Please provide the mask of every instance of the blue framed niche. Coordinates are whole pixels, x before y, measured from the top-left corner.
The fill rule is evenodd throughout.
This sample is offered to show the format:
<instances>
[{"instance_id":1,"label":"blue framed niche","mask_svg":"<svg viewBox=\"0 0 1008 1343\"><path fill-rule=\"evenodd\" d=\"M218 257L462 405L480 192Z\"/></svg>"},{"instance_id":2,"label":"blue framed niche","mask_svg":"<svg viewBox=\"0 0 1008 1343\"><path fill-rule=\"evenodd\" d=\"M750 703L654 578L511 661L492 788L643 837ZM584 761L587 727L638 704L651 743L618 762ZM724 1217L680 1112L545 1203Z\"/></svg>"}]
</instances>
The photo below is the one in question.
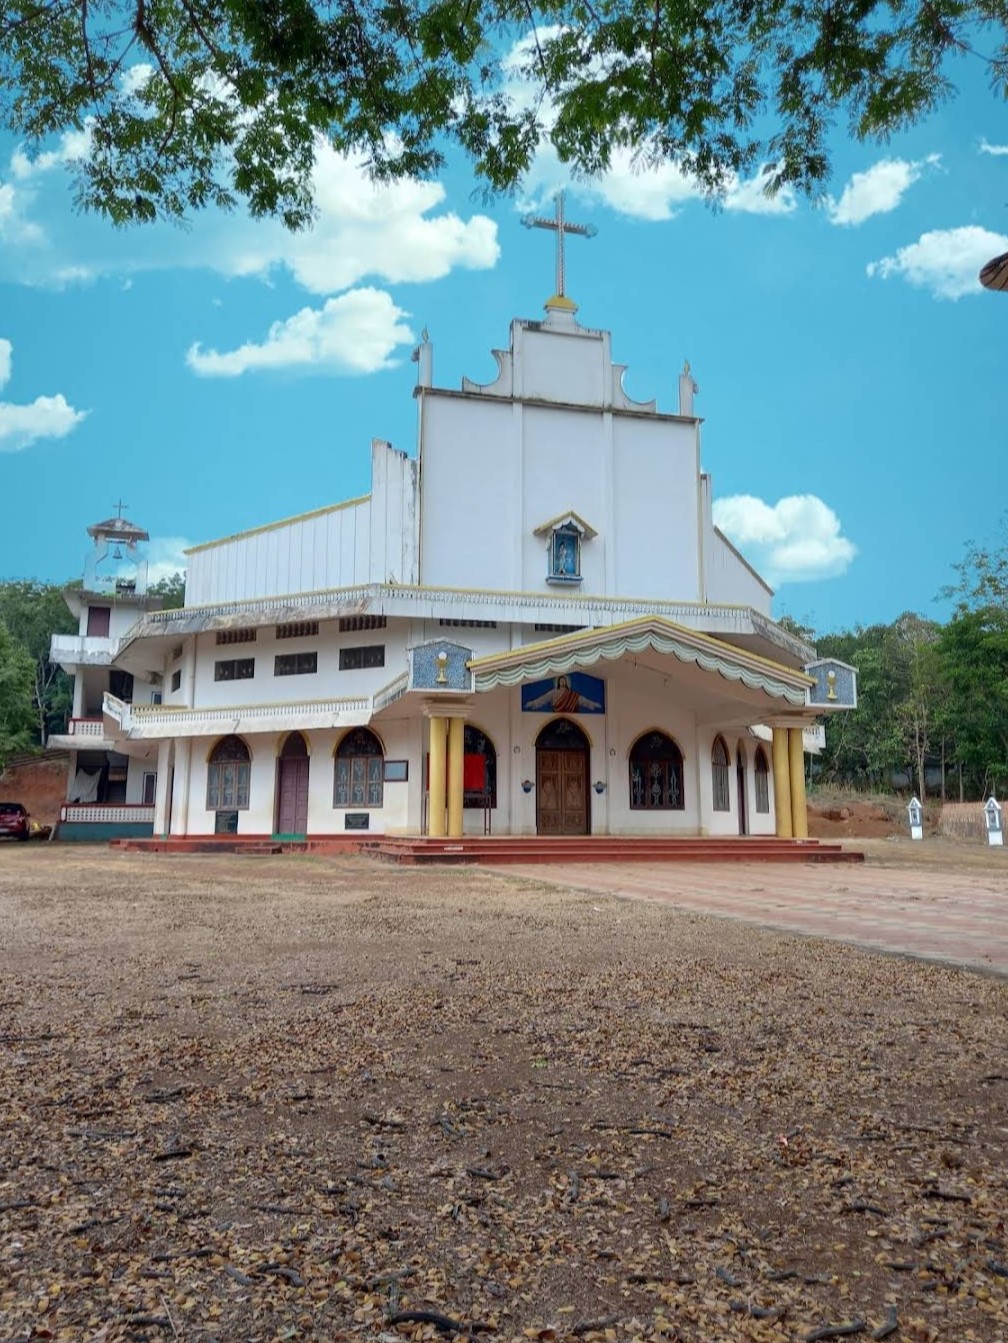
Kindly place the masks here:
<instances>
[{"instance_id":1,"label":"blue framed niche","mask_svg":"<svg viewBox=\"0 0 1008 1343\"><path fill-rule=\"evenodd\" d=\"M579 585L582 581L582 545L596 536L597 532L582 518L572 511L550 519L534 529L534 534L547 540L547 583L555 585Z\"/></svg>"}]
</instances>

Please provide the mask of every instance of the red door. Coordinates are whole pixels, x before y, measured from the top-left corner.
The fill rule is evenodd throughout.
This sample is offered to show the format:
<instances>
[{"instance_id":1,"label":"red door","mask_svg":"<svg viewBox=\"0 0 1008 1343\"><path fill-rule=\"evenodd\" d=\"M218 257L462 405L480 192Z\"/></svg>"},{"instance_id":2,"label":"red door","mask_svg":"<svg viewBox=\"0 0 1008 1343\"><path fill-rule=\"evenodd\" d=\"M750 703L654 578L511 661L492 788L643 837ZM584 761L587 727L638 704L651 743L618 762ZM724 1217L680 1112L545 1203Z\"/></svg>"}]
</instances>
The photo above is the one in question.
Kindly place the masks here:
<instances>
[{"instance_id":1,"label":"red door","mask_svg":"<svg viewBox=\"0 0 1008 1343\"><path fill-rule=\"evenodd\" d=\"M294 733L287 739L278 762L276 834L305 836L307 830L309 771L309 761L306 744L300 734Z\"/></svg>"}]
</instances>

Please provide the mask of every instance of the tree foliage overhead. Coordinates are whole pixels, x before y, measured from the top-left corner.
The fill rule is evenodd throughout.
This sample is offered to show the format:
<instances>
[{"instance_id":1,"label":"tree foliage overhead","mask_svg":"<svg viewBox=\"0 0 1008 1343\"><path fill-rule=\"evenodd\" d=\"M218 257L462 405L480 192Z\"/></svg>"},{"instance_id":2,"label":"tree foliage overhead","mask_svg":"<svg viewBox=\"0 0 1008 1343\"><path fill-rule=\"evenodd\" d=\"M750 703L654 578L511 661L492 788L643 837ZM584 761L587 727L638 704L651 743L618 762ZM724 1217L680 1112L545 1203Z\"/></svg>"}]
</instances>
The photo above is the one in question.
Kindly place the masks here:
<instances>
[{"instance_id":1,"label":"tree foliage overhead","mask_svg":"<svg viewBox=\"0 0 1008 1343\"><path fill-rule=\"evenodd\" d=\"M463 149L486 188L507 191L519 183L537 149L548 140L576 173L604 170L616 150L628 147L645 160L673 160L711 192L763 161L775 165L772 182L817 195L829 174L828 138L835 128L857 139L881 139L925 116L954 92L950 56L982 56L996 91L1008 92L1008 0L539 0L209 0L9 0L0 19L0 118L33 143L69 130L89 130L90 150L80 163L79 202L125 224L243 202L254 216L280 216L289 227L303 227L312 217L311 171L320 136L340 150L360 152L378 178L433 174L453 147Z\"/></svg>"}]
</instances>

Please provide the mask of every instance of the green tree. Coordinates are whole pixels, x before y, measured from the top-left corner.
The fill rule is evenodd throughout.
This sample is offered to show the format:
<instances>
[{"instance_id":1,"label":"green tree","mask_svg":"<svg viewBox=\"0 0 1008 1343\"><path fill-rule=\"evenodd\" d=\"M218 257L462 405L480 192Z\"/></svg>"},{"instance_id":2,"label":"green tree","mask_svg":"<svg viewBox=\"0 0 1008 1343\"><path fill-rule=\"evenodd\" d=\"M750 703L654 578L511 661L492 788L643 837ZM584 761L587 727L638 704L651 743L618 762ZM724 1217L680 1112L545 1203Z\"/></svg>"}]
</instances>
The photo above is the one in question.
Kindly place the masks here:
<instances>
[{"instance_id":1,"label":"green tree","mask_svg":"<svg viewBox=\"0 0 1008 1343\"><path fill-rule=\"evenodd\" d=\"M78 621L68 610L60 587L29 580L0 582L0 621L4 622L10 634L30 658L33 668L32 689L37 739L44 747L50 733L64 726L72 705L72 681L49 657L50 641L53 634L75 634L78 629Z\"/></svg>"},{"instance_id":2,"label":"green tree","mask_svg":"<svg viewBox=\"0 0 1008 1343\"><path fill-rule=\"evenodd\" d=\"M830 173L829 138L836 129L857 140L880 140L922 119L953 94L953 61L981 45L996 95L1008 91L1008 13L1004 0L761 0L541 0L535 6L503 0L122 0L9 0L0 19L0 108L6 127L32 141L87 127L90 144L79 169L79 202L123 224L244 202L254 216L280 216L289 227L303 227L312 217L311 169L320 139L362 154L378 177L429 176L459 147L488 189L507 190L518 184L537 149L547 142L578 173L594 174L627 146L643 161L674 161L712 192L764 160L773 165L771 181L817 194Z\"/></svg>"},{"instance_id":3,"label":"green tree","mask_svg":"<svg viewBox=\"0 0 1008 1343\"><path fill-rule=\"evenodd\" d=\"M969 772L974 790L982 795L992 788L1003 790L1008 782L1008 606L989 605L973 609L962 608L942 630L939 646L944 675L949 691L947 711L951 729L955 737L957 757Z\"/></svg>"},{"instance_id":4,"label":"green tree","mask_svg":"<svg viewBox=\"0 0 1008 1343\"><path fill-rule=\"evenodd\" d=\"M817 647L820 657L833 656L858 668L858 706L856 710L828 715L826 719L826 747L822 761L823 775L836 781L856 786L889 789L892 772L905 768L906 760L898 707L906 700L909 684L907 663L891 625L878 624L818 638Z\"/></svg>"},{"instance_id":5,"label":"green tree","mask_svg":"<svg viewBox=\"0 0 1008 1343\"><path fill-rule=\"evenodd\" d=\"M184 605L185 587L185 574L177 570L174 574L159 580L149 586L148 594L161 599L163 609L171 609L180 608Z\"/></svg>"},{"instance_id":6,"label":"green tree","mask_svg":"<svg viewBox=\"0 0 1008 1343\"><path fill-rule=\"evenodd\" d=\"M908 775L916 780L916 794L922 801L926 796L926 762L937 744L938 722L944 687L943 664L938 647L940 625L907 612L895 622L892 628L894 640L893 655L901 665L900 679L904 686L903 697L895 707L895 722L901 737Z\"/></svg>"},{"instance_id":7,"label":"green tree","mask_svg":"<svg viewBox=\"0 0 1008 1343\"><path fill-rule=\"evenodd\" d=\"M4 623L0 619L0 772L10 754L28 748L32 742L34 723L33 684L34 672L32 659L12 637Z\"/></svg>"}]
</instances>

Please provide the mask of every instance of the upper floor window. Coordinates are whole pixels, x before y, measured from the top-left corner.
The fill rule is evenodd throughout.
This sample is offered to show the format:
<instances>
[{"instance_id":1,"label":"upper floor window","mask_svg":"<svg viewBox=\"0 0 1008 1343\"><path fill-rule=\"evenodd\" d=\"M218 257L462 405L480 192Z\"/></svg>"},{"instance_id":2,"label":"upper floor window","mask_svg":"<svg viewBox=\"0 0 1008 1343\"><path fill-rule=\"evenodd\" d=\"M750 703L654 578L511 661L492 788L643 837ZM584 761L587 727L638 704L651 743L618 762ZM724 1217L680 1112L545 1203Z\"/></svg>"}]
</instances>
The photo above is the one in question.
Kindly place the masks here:
<instances>
[{"instance_id":1,"label":"upper floor window","mask_svg":"<svg viewBox=\"0 0 1008 1343\"><path fill-rule=\"evenodd\" d=\"M381 667L385 666L385 645L380 645L341 648L339 652L339 670L349 670Z\"/></svg>"},{"instance_id":2,"label":"upper floor window","mask_svg":"<svg viewBox=\"0 0 1008 1343\"><path fill-rule=\"evenodd\" d=\"M171 675L170 687L172 692L176 692L180 689L181 683L181 669L176 669Z\"/></svg>"},{"instance_id":3,"label":"upper floor window","mask_svg":"<svg viewBox=\"0 0 1008 1343\"><path fill-rule=\"evenodd\" d=\"M219 682L253 678L255 662L253 658L216 661L214 667L214 679Z\"/></svg>"},{"instance_id":4,"label":"upper floor window","mask_svg":"<svg viewBox=\"0 0 1008 1343\"><path fill-rule=\"evenodd\" d=\"M577 582L581 581L580 558L580 532L570 524L553 529L550 542L548 578L553 581L564 582Z\"/></svg>"},{"instance_id":5,"label":"upper floor window","mask_svg":"<svg viewBox=\"0 0 1008 1343\"><path fill-rule=\"evenodd\" d=\"M216 642L218 646L256 641L257 633L256 628L244 628L225 629L216 631Z\"/></svg>"},{"instance_id":6,"label":"upper floor window","mask_svg":"<svg viewBox=\"0 0 1008 1343\"><path fill-rule=\"evenodd\" d=\"M274 666L274 676L280 676L310 674L317 672L317 651L292 654L276 655Z\"/></svg>"}]
</instances>

